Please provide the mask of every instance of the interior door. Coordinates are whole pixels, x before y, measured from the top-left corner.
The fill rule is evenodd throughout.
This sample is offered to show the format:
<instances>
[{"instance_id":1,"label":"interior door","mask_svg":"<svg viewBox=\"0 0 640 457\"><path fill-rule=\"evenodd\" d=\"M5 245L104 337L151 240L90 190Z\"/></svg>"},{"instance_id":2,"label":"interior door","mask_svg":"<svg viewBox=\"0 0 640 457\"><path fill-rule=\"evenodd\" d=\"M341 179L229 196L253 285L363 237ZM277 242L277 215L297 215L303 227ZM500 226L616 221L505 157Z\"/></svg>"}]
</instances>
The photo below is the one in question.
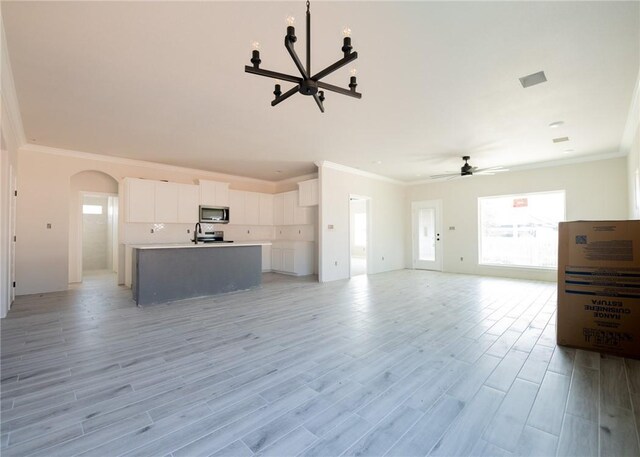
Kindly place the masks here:
<instances>
[{"instance_id":1,"label":"interior door","mask_svg":"<svg viewBox=\"0 0 640 457\"><path fill-rule=\"evenodd\" d=\"M431 200L433 201L412 202L412 228L413 250L413 267L417 269L424 269L442 271L442 241L441 200Z\"/></svg>"}]
</instances>

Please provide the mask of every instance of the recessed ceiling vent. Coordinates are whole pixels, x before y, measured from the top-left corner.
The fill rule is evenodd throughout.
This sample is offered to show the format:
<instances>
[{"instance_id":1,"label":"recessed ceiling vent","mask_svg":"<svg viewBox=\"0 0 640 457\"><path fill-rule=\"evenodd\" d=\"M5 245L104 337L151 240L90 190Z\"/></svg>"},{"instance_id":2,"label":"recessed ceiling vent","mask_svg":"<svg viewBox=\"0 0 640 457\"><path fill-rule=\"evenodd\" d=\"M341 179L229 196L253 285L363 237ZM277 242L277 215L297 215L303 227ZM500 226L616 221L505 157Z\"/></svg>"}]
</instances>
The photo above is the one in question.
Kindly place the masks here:
<instances>
[{"instance_id":1,"label":"recessed ceiling vent","mask_svg":"<svg viewBox=\"0 0 640 457\"><path fill-rule=\"evenodd\" d=\"M569 138L567 137L560 137L552 139L553 143L559 143L569 141Z\"/></svg>"},{"instance_id":2,"label":"recessed ceiling vent","mask_svg":"<svg viewBox=\"0 0 640 457\"><path fill-rule=\"evenodd\" d=\"M519 78L519 79L524 89L547 81L544 71L542 71L522 77Z\"/></svg>"}]
</instances>

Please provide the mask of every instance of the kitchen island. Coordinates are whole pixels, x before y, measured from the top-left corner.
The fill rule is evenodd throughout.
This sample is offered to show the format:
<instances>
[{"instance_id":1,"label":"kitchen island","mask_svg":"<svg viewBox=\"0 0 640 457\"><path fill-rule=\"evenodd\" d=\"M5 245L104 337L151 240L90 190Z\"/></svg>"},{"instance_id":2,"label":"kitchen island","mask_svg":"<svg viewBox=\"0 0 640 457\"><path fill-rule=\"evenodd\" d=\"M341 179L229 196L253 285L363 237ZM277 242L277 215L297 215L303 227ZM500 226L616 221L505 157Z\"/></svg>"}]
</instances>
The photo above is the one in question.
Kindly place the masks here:
<instances>
[{"instance_id":1,"label":"kitchen island","mask_svg":"<svg viewBox=\"0 0 640 457\"><path fill-rule=\"evenodd\" d=\"M261 284L262 269L261 265L262 247L269 242L237 242L231 243L138 245L132 245L132 288L133 298L138 306L168 302L188 298L212 295L256 287Z\"/></svg>"}]
</instances>

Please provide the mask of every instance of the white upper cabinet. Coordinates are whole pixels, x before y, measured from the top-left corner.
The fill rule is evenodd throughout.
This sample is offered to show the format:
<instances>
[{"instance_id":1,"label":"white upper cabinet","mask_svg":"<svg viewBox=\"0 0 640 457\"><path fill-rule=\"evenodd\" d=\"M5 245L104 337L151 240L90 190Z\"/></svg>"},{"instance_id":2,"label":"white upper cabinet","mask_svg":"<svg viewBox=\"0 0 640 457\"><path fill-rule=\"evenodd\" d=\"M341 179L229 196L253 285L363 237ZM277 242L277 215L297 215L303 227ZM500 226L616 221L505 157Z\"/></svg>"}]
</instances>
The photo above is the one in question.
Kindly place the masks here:
<instances>
[{"instance_id":1,"label":"white upper cabinet","mask_svg":"<svg viewBox=\"0 0 640 457\"><path fill-rule=\"evenodd\" d=\"M259 193L259 208L260 212L259 217L259 225L274 225L274 196L271 194Z\"/></svg>"},{"instance_id":2,"label":"white upper cabinet","mask_svg":"<svg viewBox=\"0 0 640 457\"><path fill-rule=\"evenodd\" d=\"M273 204L273 215L274 213L273 219L274 225L278 226L279 225L284 225L284 193L274 195Z\"/></svg>"},{"instance_id":3,"label":"white upper cabinet","mask_svg":"<svg viewBox=\"0 0 640 457\"><path fill-rule=\"evenodd\" d=\"M283 225L295 225L295 209L297 205L297 191L293 191L284 193L284 216Z\"/></svg>"},{"instance_id":4,"label":"white upper cabinet","mask_svg":"<svg viewBox=\"0 0 640 457\"><path fill-rule=\"evenodd\" d=\"M318 205L319 198L318 185L318 179L314 179L298 183L299 193L299 200L298 205L304 207L309 206L313 206Z\"/></svg>"},{"instance_id":5,"label":"white upper cabinet","mask_svg":"<svg viewBox=\"0 0 640 457\"><path fill-rule=\"evenodd\" d=\"M124 182L125 200L127 207L125 222L148 222L152 223L155 222L155 188L156 182L152 180L148 180L133 178L125 178Z\"/></svg>"},{"instance_id":6,"label":"white upper cabinet","mask_svg":"<svg viewBox=\"0 0 640 457\"><path fill-rule=\"evenodd\" d=\"M195 185L133 178L124 178L124 197L126 206L125 221L133 223L193 223L198 221L199 187Z\"/></svg>"},{"instance_id":7,"label":"white upper cabinet","mask_svg":"<svg viewBox=\"0 0 640 457\"><path fill-rule=\"evenodd\" d=\"M220 182L205 180L199 180L200 196L200 205L221 206L230 206L229 184Z\"/></svg>"},{"instance_id":8,"label":"white upper cabinet","mask_svg":"<svg viewBox=\"0 0 640 457\"><path fill-rule=\"evenodd\" d=\"M164 182L156 182L155 195L155 222L160 223L173 223L178 222L178 191L179 185L176 183Z\"/></svg>"},{"instance_id":9,"label":"white upper cabinet","mask_svg":"<svg viewBox=\"0 0 640 457\"><path fill-rule=\"evenodd\" d=\"M244 211L244 225L260 225L260 194L255 192L244 192L245 201L244 199L245 206Z\"/></svg>"},{"instance_id":10,"label":"white upper cabinet","mask_svg":"<svg viewBox=\"0 0 640 457\"><path fill-rule=\"evenodd\" d=\"M312 208L308 207L296 206L294 210L294 225L307 225L312 223L311 216L311 212Z\"/></svg>"},{"instance_id":11,"label":"white upper cabinet","mask_svg":"<svg viewBox=\"0 0 640 457\"><path fill-rule=\"evenodd\" d=\"M198 209L200 196L200 189L198 185L179 184L178 193L178 223L191 223L195 224L199 219Z\"/></svg>"},{"instance_id":12,"label":"white upper cabinet","mask_svg":"<svg viewBox=\"0 0 640 457\"><path fill-rule=\"evenodd\" d=\"M240 225L245 224L245 192L236 190L229 190L229 210L230 222L231 224Z\"/></svg>"}]
</instances>

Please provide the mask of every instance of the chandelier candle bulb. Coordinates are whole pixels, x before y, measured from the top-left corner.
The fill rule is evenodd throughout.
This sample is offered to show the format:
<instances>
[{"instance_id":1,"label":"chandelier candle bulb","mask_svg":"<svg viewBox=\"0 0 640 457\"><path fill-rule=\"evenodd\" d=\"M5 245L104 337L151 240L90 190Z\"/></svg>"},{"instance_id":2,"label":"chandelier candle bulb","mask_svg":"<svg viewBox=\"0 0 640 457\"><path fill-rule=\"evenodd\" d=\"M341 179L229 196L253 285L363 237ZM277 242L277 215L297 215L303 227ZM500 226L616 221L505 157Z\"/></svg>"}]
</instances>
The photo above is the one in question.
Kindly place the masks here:
<instances>
[{"instance_id":1,"label":"chandelier candle bulb","mask_svg":"<svg viewBox=\"0 0 640 457\"><path fill-rule=\"evenodd\" d=\"M252 57L251 61L255 69L259 68L260 62L261 64L260 54L259 50L255 49L252 52Z\"/></svg>"},{"instance_id":2,"label":"chandelier candle bulb","mask_svg":"<svg viewBox=\"0 0 640 457\"><path fill-rule=\"evenodd\" d=\"M351 52L352 48L351 43L351 39L349 36L345 36L343 40L343 45L342 50L346 58Z\"/></svg>"}]
</instances>

